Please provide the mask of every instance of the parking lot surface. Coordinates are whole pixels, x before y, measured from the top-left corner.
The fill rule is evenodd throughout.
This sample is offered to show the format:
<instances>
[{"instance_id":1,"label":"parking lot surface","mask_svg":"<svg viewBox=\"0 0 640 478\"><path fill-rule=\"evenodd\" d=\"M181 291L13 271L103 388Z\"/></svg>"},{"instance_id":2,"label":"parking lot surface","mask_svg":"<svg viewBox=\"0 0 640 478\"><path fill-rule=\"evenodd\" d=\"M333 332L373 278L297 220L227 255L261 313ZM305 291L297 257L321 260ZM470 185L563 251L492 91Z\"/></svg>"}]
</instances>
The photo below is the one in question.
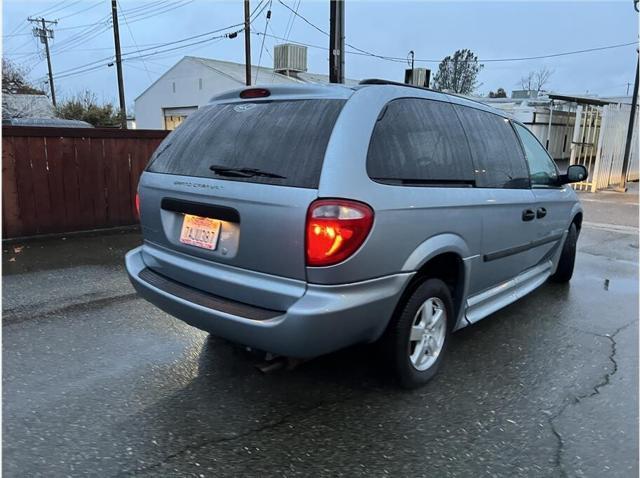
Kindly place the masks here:
<instances>
[{"instance_id":1,"label":"parking lot surface","mask_svg":"<svg viewBox=\"0 0 640 478\"><path fill-rule=\"evenodd\" d=\"M496 314L453 335L448 357L438 376L424 388L409 392L396 389L379 369L374 346L359 346L305 363L294 369L264 375L255 366L258 360L249 353L184 324L137 298L124 273L123 254L142 240L136 231L3 244L3 476L438 476L638 476L638 196L584 195L585 219L574 278L569 285L548 284Z\"/></svg>"}]
</instances>

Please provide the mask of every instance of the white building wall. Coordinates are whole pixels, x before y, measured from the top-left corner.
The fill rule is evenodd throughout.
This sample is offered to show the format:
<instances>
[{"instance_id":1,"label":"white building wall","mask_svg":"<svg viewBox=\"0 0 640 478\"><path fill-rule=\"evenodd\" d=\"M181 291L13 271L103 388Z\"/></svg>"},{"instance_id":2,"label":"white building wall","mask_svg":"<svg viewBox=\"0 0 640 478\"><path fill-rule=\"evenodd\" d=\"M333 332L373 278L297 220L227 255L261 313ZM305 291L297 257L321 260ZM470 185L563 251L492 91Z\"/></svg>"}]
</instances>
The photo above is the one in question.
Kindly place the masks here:
<instances>
[{"instance_id":1,"label":"white building wall","mask_svg":"<svg viewBox=\"0 0 640 478\"><path fill-rule=\"evenodd\" d=\"M164 117L163 108L170 108L199 107L207 103L214 94L241 86L241 83L201 64L196 60L188 57L181 60L147 90L135 100L135 110L136 128L141 129L164 129Z\"/></svg>"}]
</instances>

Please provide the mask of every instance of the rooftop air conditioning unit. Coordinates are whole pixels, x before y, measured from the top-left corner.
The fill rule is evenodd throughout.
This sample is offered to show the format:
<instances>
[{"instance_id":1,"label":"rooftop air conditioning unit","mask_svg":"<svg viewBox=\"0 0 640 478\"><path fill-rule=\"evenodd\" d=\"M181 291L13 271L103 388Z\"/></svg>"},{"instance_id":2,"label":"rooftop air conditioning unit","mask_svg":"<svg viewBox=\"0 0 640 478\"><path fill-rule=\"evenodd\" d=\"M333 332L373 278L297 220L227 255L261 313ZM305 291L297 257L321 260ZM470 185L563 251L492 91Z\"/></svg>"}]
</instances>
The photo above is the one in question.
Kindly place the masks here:
<instances>
[{"instance_id":1,"label":"rooftop air conditioning unit","mask_svg":"<svg viewBox=\"0 0 640 478\"><path fill-rule=\"evenodd\" d=\"M430 78L431 70L424 68L416 68L412 69L405 69L405 84L423 87L429 87L430 82Z\"/></svg>"},{"instance_id":2,"label":"rooftop air conditioning unit","mask_svg":"<svg viewBox=\"0 0 640 478\"><path fill-rule=\"evenodd\" d=\"M307 70L307 48L304 46L292 44L281 44L274 47L274 71L288 75L291 73L306 72Z\"/></svg>"}]
</instances>

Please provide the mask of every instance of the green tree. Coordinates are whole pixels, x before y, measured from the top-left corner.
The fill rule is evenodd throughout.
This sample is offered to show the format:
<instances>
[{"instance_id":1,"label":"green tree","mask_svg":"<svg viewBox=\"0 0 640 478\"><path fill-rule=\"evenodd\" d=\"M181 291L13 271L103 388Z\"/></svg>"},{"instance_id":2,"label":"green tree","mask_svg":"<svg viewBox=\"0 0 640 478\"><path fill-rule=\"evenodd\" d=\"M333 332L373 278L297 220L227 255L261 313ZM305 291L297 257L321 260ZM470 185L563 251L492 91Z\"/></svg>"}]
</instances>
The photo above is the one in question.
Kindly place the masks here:
<instances>
[{"instance_id":1,"label":"green tree","mask_svg":"<svg viewBox=\"0 0 640 478\"><path fill-rule=\"evenodd\" d=\"M461 94L471 94L477 86L477 76L484 65L479 64L477 56L469 49L456 50L453 55L445 57L440 64L437 72L434 77L434 88L438 90L451 92Z\"/></svg>"},{"instance_id":2,"label":"green tree","mask_svg":"<svg viewBox=\"0 0 640 478\"><path fill-rule=\"evenodd\" d=\"M24 94L41 95L46 94L42 90L34 87L27 78L27 74L24 69L13 62L3 57L2 62L2 94Z\"/></svg>"},{"instance_id":3,"label":"green tree","mask_svg":"<svg viewBox=\"0 0 640 478\"><path fill-rule=\"evenodd\" d=\"M56 114L59 118L84 121L89 123L96 127L117 127L120 125L119 112L112 103L99 104L95 94L88 90L85 91L70 98L62 102L56 109Z\"/></svg>"},{"instance_id":4,"label":"green tree","mask_svg":"<svg viewBox=\"0 0 640 478\"><path fill-rule=\"evenodd\" d=\"M505 98L508 96L507 95L506 91L502 88L499 88L495 91L497 92L490 91L489 94L489 98Z\"/></svg>"}]
</instances>

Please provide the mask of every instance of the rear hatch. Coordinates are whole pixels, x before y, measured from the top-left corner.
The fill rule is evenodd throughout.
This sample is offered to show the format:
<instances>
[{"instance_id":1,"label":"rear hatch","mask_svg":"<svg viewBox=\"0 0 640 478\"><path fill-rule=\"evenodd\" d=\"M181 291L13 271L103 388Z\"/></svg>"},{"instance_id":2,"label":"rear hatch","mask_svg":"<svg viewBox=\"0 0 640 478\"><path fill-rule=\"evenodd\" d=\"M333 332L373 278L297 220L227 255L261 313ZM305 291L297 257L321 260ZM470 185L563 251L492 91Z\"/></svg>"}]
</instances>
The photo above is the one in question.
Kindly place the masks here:
<instances>
[{"instance_id":1,"label":"rear hatch","mask_svg":"<svg viewBox=\"0 0 640 478\"><path fill-rule=\"evenodd\" d=\"M297 280L305 280L305 222L308 206L316 197L324 156L330 136L345 99L268 99L212 103L198 110L163 141L154 154L139 186L142 228L149 253L155 248L159 252L150 261L162 274L201 289L242 300L248 297L247 290L218 287L224 279L219 272L215 281L202 281L202 274L190 274L190 268L200 271L208 266L230 266ZM231 275L238 271L226 268Z\"/></svg>"}]
</instances>

